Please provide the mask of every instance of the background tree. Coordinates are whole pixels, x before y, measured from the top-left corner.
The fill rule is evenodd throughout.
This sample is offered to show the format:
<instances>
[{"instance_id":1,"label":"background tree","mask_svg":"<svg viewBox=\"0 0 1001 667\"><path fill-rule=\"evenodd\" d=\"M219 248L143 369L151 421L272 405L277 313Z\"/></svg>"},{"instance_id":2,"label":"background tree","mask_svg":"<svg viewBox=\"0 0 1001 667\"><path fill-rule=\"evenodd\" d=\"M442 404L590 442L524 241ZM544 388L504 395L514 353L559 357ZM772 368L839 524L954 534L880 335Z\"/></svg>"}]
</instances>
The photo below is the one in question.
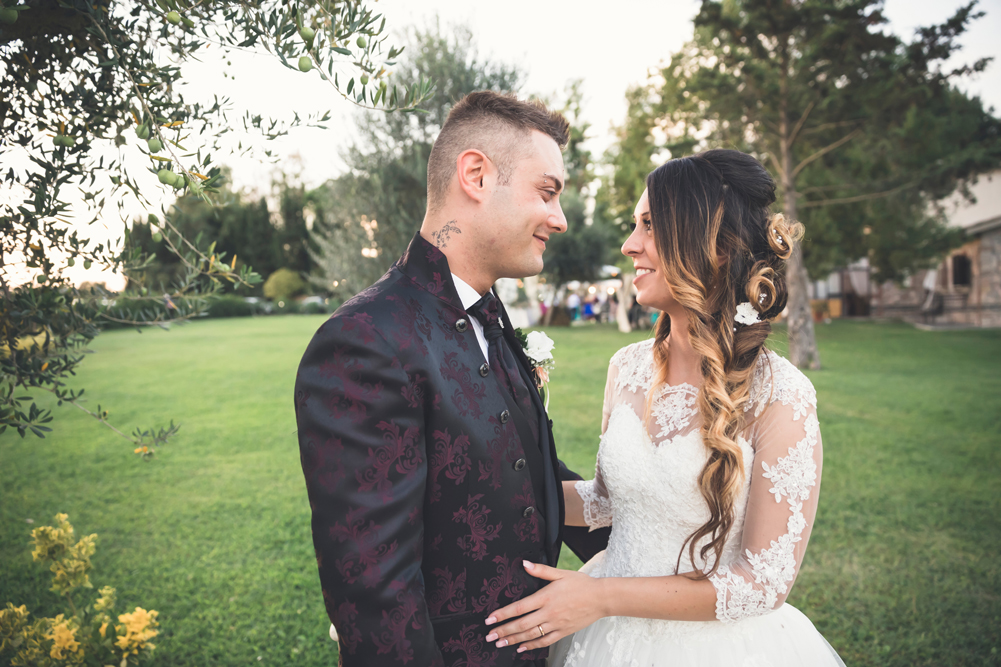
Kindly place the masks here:
<instances>
[{"instance_id":1,"label":"background tree","mask_svg":"<svg viewBox=\"0 0 1001 667\"><path fill-rule=\"evenodd\" d=\"M607 216L599 215L587 216L587 201L596 178L592 155L585 145L590 124L583 120L583 106L582 81L576 80L569 84L563 95L563 102L550 103L552 107L559 108L570 123L570 137L563 155L566 175L564 190L560 197L560 203L567 221L567 233L550 236L544 256L544 274L552 289L551 303L545 314L545 325L550 323L554 313L554 306L565 285L572 281L592 281L598 279L602 268L606 264L616 235L607 224Z\"/></svg>"},{"instance_id":2,"label":"background tree","mask_svg":"<svg viewBox=\"0 0 1001 667\"><path fill-rule=\"evenodd\" d=\"M987 66L987 59L952 70L943 69L944 62L959 49L958 38L978 15L972 1L942 25L920 29L911 43L883 31L882 0L704 0L696 18L694 39L673 57L657 79L638 93L618 151L628 164L642 166L643 156L664 150L675 155L712 146L736 147L760 157L776 178L784 215L807 223L808 238L792 255L788 268L790 357L800 367L820 368L808 298L809 268L815 275L862 257L869 257L876 279L899 278L947 250L957 237L946 229L940 216L929 215L930 205L1001 162L998 122L979 103L956 90L953 82ZM641 141L657 127L666 139L658 143ZM612 196L630 194L628 186L618 185Z\"/></svg>"},{"instance_id":3,"label":"background tree","mask_svg":"<svg viewBox=\"0 0 1001 667\"><path fill-rule=\"evenodd\" d=\"M311 238L317 249L311 256L321 268L313 283L346 299L378 279L404 251L420 226L426 207L427 161L435 139L455 101L473 91L488 89L504 92L518 92L524 77L518 68L481 59L475 49L473 35L467 27L459 26L443 31L439 24L422 29L411 28L404 37L408 48L395 70L403 78L424 76L435 82L435 89L418 114L363 114L357 119L357 140L343 156L350 171L309 193L318 208Z\"/></svg>"},{"instance_id":4,"label":"background tree","mask_svg":"<svg viewBox=\"0 0 1001 667\"><path fill-rule=\"evenodd\" d=\"M383 20L362 0L273 1L265 2L162 0L126 3L77 0L30 0L5 8L0 30L0 159L7 165L17 155L23 167L12 166L2 177L13 196L0 204L0 430L10 427L42 436L52 416L24 392L40 388L106 422L104 410L90 411L79 402L83 391L68 388L66 381L82 360L81 349L98 334L97 324L108 316L100 296L78 292L60 272L78 261L134 274L152 259L140 252L121 253L118 243L94 243L68 221L67 190L80 190L87 210L71 211L81 218L107 216L107 204L129 194L148 206L150 200L124 166L123 151L148 154L150 172L157 173L161 184L206 198L215 193L221 176L212 159L220 136L232 129L225 105L217 99L210 104L187 102L178 91L182 66L211 44L226 49L265 50L289 67L330 85L328 91L370 108L412 110L431 90L427 80L401 90L388 82L386 68L400 52L387 46ZM211 245L186 238L167 218L149 217L154 233L184 265L183 275L167 296L153 296L140 280L132 281L133 299L147 301L136 324L176 321L196 316L206 301L197 298L231 283L253 284L260 281L247 265L238 270L232 260ZM265 139L275 138L304 123L322 125L330 114L282 123L250 112L241 120L245 129L259 130ZM171 429L134 433L136 444L161 443ZM341 84L335 65L349 72ZM114 146L120 150L117 159L105 156ZM19 277L27 273L35 280L24 284Z\"/></svg>"}]
</instances>

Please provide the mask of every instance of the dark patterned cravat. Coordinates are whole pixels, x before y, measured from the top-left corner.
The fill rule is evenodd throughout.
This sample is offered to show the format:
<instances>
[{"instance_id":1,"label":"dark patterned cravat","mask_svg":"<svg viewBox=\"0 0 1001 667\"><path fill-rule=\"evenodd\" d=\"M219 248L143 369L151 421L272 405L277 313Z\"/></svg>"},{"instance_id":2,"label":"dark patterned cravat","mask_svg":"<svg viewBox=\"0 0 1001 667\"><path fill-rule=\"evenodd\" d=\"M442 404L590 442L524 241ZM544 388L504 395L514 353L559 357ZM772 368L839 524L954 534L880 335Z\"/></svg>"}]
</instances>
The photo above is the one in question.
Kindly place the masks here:
<instances>
[{"instance_id":1,"label":"dark patterned cravat","mask_svg":"<svg viewBox=\"0 0 1001 667\"><path fill-rule=\"evenodd\" d=\"M500 301L489 291L479 300L468 308L467 312L478 320L483 327L485 337L488 343L488 360L490 368L497 372L501 383L508 388L517 403L523 403L529 397L528 388L522 378L517 365L517 361L505 341L500 323Z\"/></svg>"}]
</instances>

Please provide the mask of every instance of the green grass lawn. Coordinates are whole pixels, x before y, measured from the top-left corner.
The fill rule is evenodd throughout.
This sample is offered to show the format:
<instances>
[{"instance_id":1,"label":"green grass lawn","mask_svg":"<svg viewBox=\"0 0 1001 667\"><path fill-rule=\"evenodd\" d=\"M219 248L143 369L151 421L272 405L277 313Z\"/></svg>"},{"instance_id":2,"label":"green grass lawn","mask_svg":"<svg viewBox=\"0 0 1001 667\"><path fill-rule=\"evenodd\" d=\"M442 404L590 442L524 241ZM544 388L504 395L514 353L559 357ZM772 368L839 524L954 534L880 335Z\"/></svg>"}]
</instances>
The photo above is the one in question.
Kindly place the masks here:
<instances>
[{"instance_id":1,"label":"green grass lawn","mask_svg":"<svg viewBox=\"0 0 1001 667\"><path fill-rule=\"evenodd\" d=\"M135 458L130 444L71 407L55 408L55 431L44 441L7 432L0 437L0 605L10 601L46 616L63 611L49 586L49 573L30 561L30 530L67 511L79 534L100 535L91 578L96 587L113 584L119 591L119 611L139 606L160 611L161 630L154 661L161 665L333 665L337 651L329 640L311 546L308 508L299 466L292 401L293 374L305 345L324 317L290 316L201 322L167 332L111 331L96 340L76 384L86 388L92 409L99 400L114 423L128 428L181 421L181 433L150 463ZM819 514L805 565L789 600L812 619L849 665L997 665L1001 637L1001 331L920 332L899 324L837 322L817 329L825 370L809 374L818 391L826 460ZM607 362L613 351L645 334L622 335L607 326L549 330L557 345L550 406L561 456L586 477L592 475ZM783 352L781 331L772 347Z\"/></svg>"}]
</instances>

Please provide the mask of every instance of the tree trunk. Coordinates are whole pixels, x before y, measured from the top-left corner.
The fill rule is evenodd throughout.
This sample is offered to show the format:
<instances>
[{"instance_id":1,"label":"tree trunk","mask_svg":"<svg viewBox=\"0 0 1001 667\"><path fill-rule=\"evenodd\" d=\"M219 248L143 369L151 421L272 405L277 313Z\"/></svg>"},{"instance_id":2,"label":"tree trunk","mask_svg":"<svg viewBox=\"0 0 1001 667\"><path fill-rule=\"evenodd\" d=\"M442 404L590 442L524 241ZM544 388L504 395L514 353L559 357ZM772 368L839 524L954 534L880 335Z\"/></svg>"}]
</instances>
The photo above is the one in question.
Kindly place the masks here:
<instances>
[{"instance_id":1,"label":"tree trunk","mask_svg":"<svg viewBox=\"0 0 1001 667\"><path fill-rule=\"evenodd\" d=\"M564 286L560 285L554 288L553 295L551 299L545 315L543 319L543 326L550 326L556 304L561 302L561 292Z\"/></svg>"},{"instance_id":2,"label":"tree trunk","mask_svg":"<svg viewBox=\"0 0 1001 667\"><path fill-rule=\"evenodd\" d=\"M631 272L623 272L621 275L623 284L618 294L618 302L616 312L616 319L619 331L623 333L628 333L632 330L629 320L628 313L632 298L632 284L635 274Z\"/></svg>"},{"instance_id":3,"label":"tree trunk","mask_svg":"<svg viewBox=\"0 0 1001 667\"><path fill-rule=\"evenodd\" d=\"M799 368L820 369L820 364L809 298L809 278L804 264L801 244L796 244L786 267L786 279L788 290L788 333L790 361ZM794 169L788 112L788 56L783 52L780 85L780 147L782 168L781 183L785 217L791 223L797 219L797 196L795 180L792 174Z\"/></svg>"},{"instance_id":4,"label":"tree trunk","mask_svg":"<svg viewBox=\"0 0 1001 667\"><path fill-rule=\"evenodd\" d=\"M538 297L538 276L530 276L523 279L524 288L529 304L529 318L531 326L536 326L540 324L541 316L541 310Z\"/></svg>"}]
</instances>

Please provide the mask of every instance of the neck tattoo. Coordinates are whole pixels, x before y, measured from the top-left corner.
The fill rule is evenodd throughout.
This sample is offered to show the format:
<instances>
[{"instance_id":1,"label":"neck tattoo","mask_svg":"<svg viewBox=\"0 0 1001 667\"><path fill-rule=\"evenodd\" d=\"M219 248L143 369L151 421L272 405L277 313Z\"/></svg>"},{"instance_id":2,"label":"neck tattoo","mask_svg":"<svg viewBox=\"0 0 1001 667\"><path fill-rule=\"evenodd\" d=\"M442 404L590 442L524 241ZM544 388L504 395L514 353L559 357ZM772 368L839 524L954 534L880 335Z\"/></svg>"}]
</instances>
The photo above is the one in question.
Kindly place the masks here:
<instances>
[{"instance_id":1,"label":"neck tattoo","mask_svg":"<svg viewBox=\"0 0 1001 667\"><path fill-rule=\"evenodd\" d=\"M461 230L459 229L455 220L450 220L440 229L432 233L432 236L434 245L440 249L444 249L447 245L453 232L457 234L461 234Z\"/></svg>"}]
</instances>

